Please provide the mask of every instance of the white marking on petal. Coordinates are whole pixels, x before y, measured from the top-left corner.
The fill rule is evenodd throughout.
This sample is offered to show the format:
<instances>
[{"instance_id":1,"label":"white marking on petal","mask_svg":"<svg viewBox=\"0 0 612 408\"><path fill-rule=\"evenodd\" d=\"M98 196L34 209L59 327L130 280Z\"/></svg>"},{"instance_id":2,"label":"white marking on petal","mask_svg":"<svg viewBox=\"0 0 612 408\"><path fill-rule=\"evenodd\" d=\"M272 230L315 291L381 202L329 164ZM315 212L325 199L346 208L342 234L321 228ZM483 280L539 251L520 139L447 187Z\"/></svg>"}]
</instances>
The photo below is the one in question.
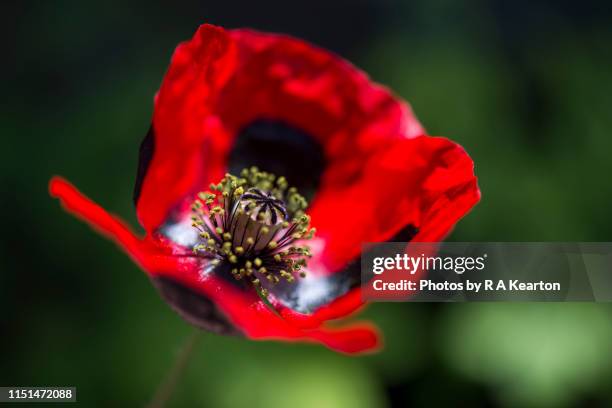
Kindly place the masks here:
<instances>
[{"instance_id":1,"label":"white marking on petal","mask_svg":"<svg viewBox=\"0 0 612 408\"><path fill-rule=\"evenodd\" d=\"M198 243L198 238L199 238L197 229L192 226L192 221L188 218L186 218L181 221L174 224L168 225L163 228L163 234L167 236L170 240L179 245L187 247L192 247Z\"/></svg>"}]
</instances>

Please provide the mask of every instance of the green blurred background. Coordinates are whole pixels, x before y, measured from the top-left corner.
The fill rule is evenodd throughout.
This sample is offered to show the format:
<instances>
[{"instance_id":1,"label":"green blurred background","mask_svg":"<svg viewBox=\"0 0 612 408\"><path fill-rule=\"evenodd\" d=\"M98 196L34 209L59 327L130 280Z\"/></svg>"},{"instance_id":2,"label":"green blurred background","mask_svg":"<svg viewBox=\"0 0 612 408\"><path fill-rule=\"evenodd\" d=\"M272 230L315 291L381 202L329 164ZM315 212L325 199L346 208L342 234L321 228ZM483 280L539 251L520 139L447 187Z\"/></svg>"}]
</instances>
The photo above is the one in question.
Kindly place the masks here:
<instances>
[{"instance_id":1,"label":"green blurred background","mask_svg":"<svg viewBox=\"0 0 612 408\"><path fill-rule=\"evenodd\" d=\"M46 193L50 175L63 174L94 199L137 226L131 199L139 144L149 126L154 95L177 43L190 37L200 23L208 22L228 27L247 27L296 35L341 54L407 99L431 134L447 136L462 144L473 157L483 194L482 202L457 226L451 241L611 241L612 231L610 212L612 161L612 10L609 2L481 1L242 1L53 1L5 3L3 14L2 110L0 124L4 145L1 163L2 240L0 244L0 385L75 385L81 406L145 406L193 330L163 303L143 273L117 248L68 215ZM612 406L612 305L582 304L374 304L363 314L381 326L387 339L383 353L352 359L317 346L249 341L206 334L200 341L169 406L268 407L503 406Z\"/></svg>"}]
</instances>

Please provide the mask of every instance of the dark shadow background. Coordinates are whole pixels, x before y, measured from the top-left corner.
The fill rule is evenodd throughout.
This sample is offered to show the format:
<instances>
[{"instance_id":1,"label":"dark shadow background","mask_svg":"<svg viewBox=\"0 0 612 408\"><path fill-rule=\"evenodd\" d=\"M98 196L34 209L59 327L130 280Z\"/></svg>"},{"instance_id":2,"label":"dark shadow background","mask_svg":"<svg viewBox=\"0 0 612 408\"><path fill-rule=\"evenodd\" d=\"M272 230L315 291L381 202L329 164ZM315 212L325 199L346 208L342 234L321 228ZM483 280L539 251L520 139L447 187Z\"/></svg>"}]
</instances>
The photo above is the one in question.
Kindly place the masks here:
<instances>
[{"instance_id":1,"label":"dark shadow background","mask_svg":"<svg viewBox=\"0 0 612 408\"><path fill-rule=\"evenodd\" d=\"M463 145L474 159L483 194L482 202L459 224L450 239L464 241L611 241L612 161L612 11L609 2L587 1L336 1L55 1L5 3L2 7L2 106L0 123L3 145L0 172L2 228L0 251L0 385L70 385L78 387L78 399L83 406L144 406L192 330L161 301L143 273L114 246L62 211L46 192L50 175L61 173L97 201L137 226L131 200L139 143L149 127L153 98L176 44L190 37L201 22L292 34L337 52L407 99L430 134L447 136ZM601 304L375 304L364 313L384 329L387 347L381 354L357 358L342 357L318 346L256 342L206 335L199 345L186 376L177 389L170 406L334 407L435 406L610 406L612 370L612 307Z\"/></svg>"}]
</instances>

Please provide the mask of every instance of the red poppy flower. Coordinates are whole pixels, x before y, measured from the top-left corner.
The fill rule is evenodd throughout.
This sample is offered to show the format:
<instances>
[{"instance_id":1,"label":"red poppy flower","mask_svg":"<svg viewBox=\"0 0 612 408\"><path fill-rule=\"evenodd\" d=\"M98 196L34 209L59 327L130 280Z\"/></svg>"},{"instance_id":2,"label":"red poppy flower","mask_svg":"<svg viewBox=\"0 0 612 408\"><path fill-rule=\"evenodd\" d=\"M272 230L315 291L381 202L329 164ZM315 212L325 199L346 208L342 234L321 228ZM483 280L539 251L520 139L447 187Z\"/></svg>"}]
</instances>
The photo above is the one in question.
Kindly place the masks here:
<instances>
[{"instance_id":1,"label":"red poppy flower","mask_svg":"<svg viewBox=\"0 0 612 408\"><path fill-rule=\"evenodd\" d=\"M337 56L296 39L246 30L227 30L203 24L191 40L178 46L156 98L152 125L140 149L140 160L134 197L139 220L146 234L139 238L122 221L88 199L62 178L51 179L50 191L70 211L119 244L148 274L164 299L189 322L201 328L220 333L244 335L249 338L315 341L340 352L351 353L373 350L381 344L376 329L368 323L355 323L342 327L329 327L325 322L351 314L363 305L359 285L359 259L362 242L394 240L439 241L480 198L472 161L461 147L447 139L427 136L406 103L395 98L387 89L370 82L365 74ZM307 209L310 223L318 231L311 241L307 266L300 264L307 276L293 280L293 269L283 275L290 279L267 287L263 297L257 287L231 277L242 274L222 256L223 235L232 231L220 229L219 236L194 228L192 207L198 193L221 180L228 182L201 199L212 204L231 181L223 176L253 166L281 176L313 202ZM236 184L231 191L238 197L232 206L216 210L220 216L241 207L259 206L264 215L247 222L266 222L272 226L288 219L269 191L249 191L247 206L238 205L247 193ZM207 253L211 256L199 256L198 245ZM288 254L266 254L270 259Z\"/></svg>"}]
</instances>

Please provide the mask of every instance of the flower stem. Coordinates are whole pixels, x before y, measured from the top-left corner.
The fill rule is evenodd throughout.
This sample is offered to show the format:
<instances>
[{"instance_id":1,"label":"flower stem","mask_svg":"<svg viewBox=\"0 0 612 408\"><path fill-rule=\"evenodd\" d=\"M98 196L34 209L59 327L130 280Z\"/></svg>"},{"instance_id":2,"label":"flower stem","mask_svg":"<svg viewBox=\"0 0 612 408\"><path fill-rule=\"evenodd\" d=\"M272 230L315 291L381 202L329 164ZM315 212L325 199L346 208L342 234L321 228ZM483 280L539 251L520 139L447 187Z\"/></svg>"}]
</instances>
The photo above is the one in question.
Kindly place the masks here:
<instances>
[{"instance_id":1,"label":"flower stem","mask_svg":"<svg viewBox=\"0 0 612 408\"><path fill-rule=\"evenodd\" d=\"M186 369L193 351L198 341L201 337L201 331L196 329L186 340L180 350L176 358L173 366L162 383L158 387L151 401L147 407L150 408L163 408L165 405L171 397L173 392Z\"/></svg>"}]
</instances>

